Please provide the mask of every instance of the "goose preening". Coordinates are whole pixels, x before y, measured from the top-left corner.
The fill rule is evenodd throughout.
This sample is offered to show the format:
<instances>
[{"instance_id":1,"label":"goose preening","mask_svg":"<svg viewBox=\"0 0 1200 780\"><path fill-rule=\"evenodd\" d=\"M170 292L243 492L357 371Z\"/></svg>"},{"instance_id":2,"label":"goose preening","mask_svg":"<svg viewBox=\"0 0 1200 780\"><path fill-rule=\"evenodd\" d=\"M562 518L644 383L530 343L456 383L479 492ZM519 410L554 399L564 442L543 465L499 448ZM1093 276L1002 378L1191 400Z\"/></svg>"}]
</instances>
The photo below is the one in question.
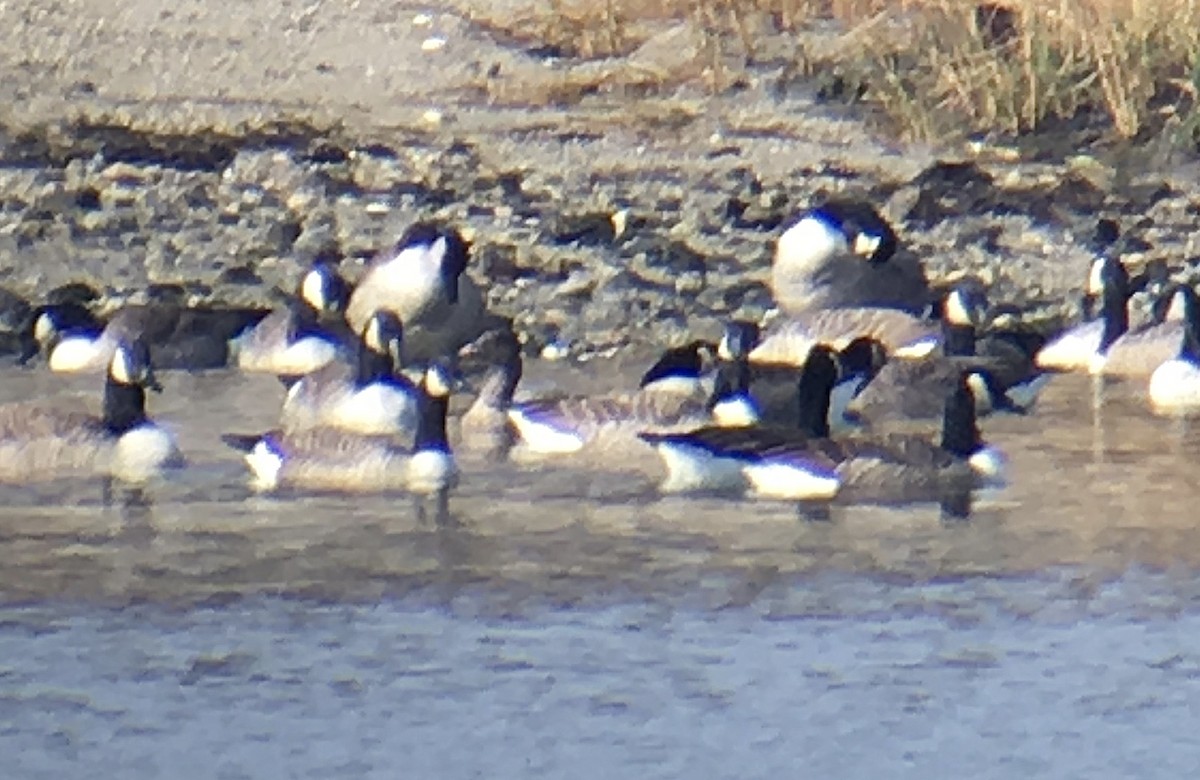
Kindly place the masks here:
<instances>
[{"instance_id":1,"label":"goose preening","mask_svg":"<svg viewBox=\"0 0 1200 780\"><path fill-rule=\"evenodd\" d=\"M786 226L776 243L772 267L771 286L776 303L788 316L835 308L891 308L918 314L924 311L932 299L924 272L914 255L897 251L898 239L893 229L874 207L867 203L849 200L830 200L799 215Z\"/></svg>"}]
</instances>

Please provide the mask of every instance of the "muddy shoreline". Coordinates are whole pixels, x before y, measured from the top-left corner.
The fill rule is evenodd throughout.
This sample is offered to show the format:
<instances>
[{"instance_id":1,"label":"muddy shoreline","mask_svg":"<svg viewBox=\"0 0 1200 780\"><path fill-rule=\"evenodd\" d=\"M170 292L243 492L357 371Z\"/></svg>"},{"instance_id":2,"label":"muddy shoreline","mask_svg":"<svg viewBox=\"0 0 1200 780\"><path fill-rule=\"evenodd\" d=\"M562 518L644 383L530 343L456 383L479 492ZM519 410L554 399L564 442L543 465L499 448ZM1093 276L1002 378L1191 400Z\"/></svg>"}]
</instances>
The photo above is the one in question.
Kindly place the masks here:
<instances>
[{"instance_id":1,"label":"muddy shoreline","mask_svg":"<svg viewBox=\"0 0 1200 780\"><path fill-rule=\"evenodd\" d=\"M1200 192L1194 166L1094 148L1035 155L954 144L939 149L888 142L859 110L821 102L813 83L795 82L780 58L745 64L737 87L714 93L684 31L665 26L656 89L628 75L648 72L644 50L600 63L553 58L480 25L464 4L435 14L420 6L365 2L337 8L278 2L257 7L236 31L218 34L223 18L217 7L142 0L130 7L104 1L72 15L56 3L18 2L3 61L8 107L0 116L0 285L35 302L58 286L79 281L100 289L104 307L144 298L153 285L196 303L271 304L293 286L300 266L319 253L336 253L352 279L363 261L419 218L451 219L467 231L475 246L472 273L487 285L492 310L512 318L535 352L552 343L578 355L715 334L724 317L761 317L772 305L764 283L779 222L813 199L837 193L871 198L895 221L907 251L919 253L934 281L975 273L991 284L993 298L1048 328L1075 314L1097 217L1110 217L1123 228L1131 268L1161 259L1176 278L1194 283Z\"/></svg>"}]
</instances>

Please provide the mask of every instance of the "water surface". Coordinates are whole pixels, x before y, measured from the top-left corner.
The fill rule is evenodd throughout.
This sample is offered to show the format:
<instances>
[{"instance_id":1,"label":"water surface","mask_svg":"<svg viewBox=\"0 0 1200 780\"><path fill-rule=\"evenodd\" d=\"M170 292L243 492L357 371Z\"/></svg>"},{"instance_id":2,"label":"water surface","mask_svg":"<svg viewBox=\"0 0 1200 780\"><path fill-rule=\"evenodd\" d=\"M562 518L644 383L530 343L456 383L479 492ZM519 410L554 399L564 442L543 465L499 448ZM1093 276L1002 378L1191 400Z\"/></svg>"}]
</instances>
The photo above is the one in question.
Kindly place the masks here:
<instances>
[{"instance_id":1,"label":"water surface","mask_svg":"<svg viewBox=\"0 0 1200 780\"><path fill-rule=\"evenodd\" d=\"M1151 416L1138 382L1108 386L1097 405L1088 378L1057 377L1034 415L986 420L985 434L1009 453L1013 475L1009 487L976 496L968 519L950 517L938 507L835 507L821 520L783 504L657 497L647 482L586 472L469 464L446 523L422 519L406 497L253 496L237 455L221 448L219 432L257 430L271 423L282 392L274 381L224 374L166 376L167 393L151 399L154 414L174 427L195 466L176 480L150 488L140 500L105 508L95 483L19 486L0 489L0 744L14 777L160 777L634 777L931 776L1181 777L1200 759L1193 702L1200 699L1200 551L1193 466L1200 441L1196 423ZM6 372L0 401L60 392L92 405L97 381ZM555 380L573 382L564 369L539 367Z\"/></svg>"}]
</instances>

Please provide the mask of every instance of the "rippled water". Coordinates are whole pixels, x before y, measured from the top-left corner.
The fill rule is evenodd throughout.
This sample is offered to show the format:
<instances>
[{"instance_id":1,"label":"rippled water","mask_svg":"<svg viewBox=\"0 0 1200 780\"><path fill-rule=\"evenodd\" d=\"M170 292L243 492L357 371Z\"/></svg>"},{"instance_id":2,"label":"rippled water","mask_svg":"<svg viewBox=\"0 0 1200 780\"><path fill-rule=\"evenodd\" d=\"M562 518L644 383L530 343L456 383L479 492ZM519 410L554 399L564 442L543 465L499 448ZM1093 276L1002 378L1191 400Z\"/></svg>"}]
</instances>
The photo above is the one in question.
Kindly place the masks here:
<instances>
[{"instance_id":1,"label":"rippled water","mask_svg":"<svg viewBox=\"0 0 1200 780\"><path fill-rule=\"evenodd\" d=\"M1200 694L1200 537L1194 469L1200 424L1149 415L1138 383L1108 386L1098 407L1088 378L1056 377L1035 415L987 420L984 433L1010 453L1012 485L976 498L969 520L950 518L937 507L835 507L820 521L784 505L655 497L649 486L619 478L514 467L469 468L444 525L422 520L404 497L252 496L237 456L219 444L220 431L258 429L271 422L281 393L274 381L224 374L167 376L168 393L151 401L157 416L173 425L196 467L124 506L104 509L94 483L0 488L0 744L9 777L183 777L632 777L929 776L1182 777L1200 757L1194 708ZM0 386L3 399L76 391L89 403L97 382L12 371Z\"/></svg>"}]
</instances>

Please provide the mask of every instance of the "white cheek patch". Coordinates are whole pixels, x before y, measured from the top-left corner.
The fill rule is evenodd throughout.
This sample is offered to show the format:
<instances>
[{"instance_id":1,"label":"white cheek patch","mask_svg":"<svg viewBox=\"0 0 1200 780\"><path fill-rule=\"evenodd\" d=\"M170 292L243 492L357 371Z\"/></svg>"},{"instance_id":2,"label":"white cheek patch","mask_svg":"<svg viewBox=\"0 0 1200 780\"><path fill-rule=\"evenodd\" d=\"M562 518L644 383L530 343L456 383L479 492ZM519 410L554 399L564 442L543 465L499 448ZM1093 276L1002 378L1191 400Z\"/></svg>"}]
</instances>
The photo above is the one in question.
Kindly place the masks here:
<instances>
[{"instance_id":1,"label":"white cheek patch","mask_svg":"<svg viewBox=\"0 0 1200 780\"><path fill-rule=\"evenodd\" d=\"M451 394L452 390L449 378L441 369L432 368L427 371L425 381L426 392L432 397L442 398L447 397Z\"/></svg>"},{"instance_id":2,"label":"white cheek patch","mask_svg":"<svg viewBox=\"0 0 1200 780\"><path fill-rule=\"evenodd\" d=\"M867 257L873 255L878 249L883 240L880 236L859 233L855 237L853 250L856 254Z\"/></svg>"},{"instance_id":3,"label":"white cheek patch","mask_svg":"<svg viewBox=\"0 0 1200 780\"><path fill-rule=\"evenodd\" d=\"M35 322L33 334L35 340L39 343L43 344L51 339L57 330L52 317L46 313L42 313Z\"/></svg>"},{"instance_id":4,"label":"white cheek patch","mask_svg":"<svg viewBox=\"0 0 1200 780\"><path fill-rule=\"evenodd\" d=\"M305 276L301 288L301 294L305 301L316 311L324 311L328 304L325 293L325 282L320 271L312 269Z\"/></svg>"},{"instance_id":5,"label":"white cheek patch","mask_svg":"<svg viewBox=\"0 0 1200 780\"><path fill-rule=\"evenodd\" d=\"M976 372L972 372L967 376L966 383L973 397L975 408L977 414L987 414L992 410L993 404L992 393L983 376Z\"/></svg>"},{"instance_id":6,"label":"white cheek patch","mask_svg":"<svg viewBox=\"0 0 1200 780\"><path fill-rule=\"evenodd\" d=\"M974 326L979 318L975 307L968 305L961 290L954 290L946 298L945 319L953 325L964 326Z\"/></svg>"},{"instance_id":7,"label":"white cheek patch","mask_svg":"<svg viewBox=\"0 0 1200 780\"><path fill-rule=\"evenodd\" d=\"M720 360L725 361L729 361L733 360L732 351L729 344L729 340L727 335L723 335L717 347L717 355Z\"/></svg>"},{"instance_id":8,"label":"white cheek patch","mask_svg":"<svg viewBox=\"0 0 1200 780\"><path fill-rule=\"evenodd\" d=\"M1165 316L1165 321L1170 322L1183 322L1187 321L1187 312L1188 306L1185 293L1181 291L1177 291L1172 297L1170 305Z\"/></svg>"},{"instance_id":9,"label":"white cheek patch","mask_svg":"<svg viewBox=\"0 0 1200 780\"><path fill-rule=\"evenodd\" d=\"M1097 259L1092 262L1089 273L1087 291L1090 295L1097 296L1102 294L1105 288L1103 273L1105 260L1101 259Z\"/></svg>"},{"instance_id":10,"label":"white cheek patch","mask_svg":"<svg viewBox=\"0 0 1200 780\"><path fill-rule=\"evenodd\" d=\"M380 324L377 316L372 316L369 321L364 336L364 341L368 348L375 352L380 353L384 351L382 341Z\"/></svg>"}]
</instances>

